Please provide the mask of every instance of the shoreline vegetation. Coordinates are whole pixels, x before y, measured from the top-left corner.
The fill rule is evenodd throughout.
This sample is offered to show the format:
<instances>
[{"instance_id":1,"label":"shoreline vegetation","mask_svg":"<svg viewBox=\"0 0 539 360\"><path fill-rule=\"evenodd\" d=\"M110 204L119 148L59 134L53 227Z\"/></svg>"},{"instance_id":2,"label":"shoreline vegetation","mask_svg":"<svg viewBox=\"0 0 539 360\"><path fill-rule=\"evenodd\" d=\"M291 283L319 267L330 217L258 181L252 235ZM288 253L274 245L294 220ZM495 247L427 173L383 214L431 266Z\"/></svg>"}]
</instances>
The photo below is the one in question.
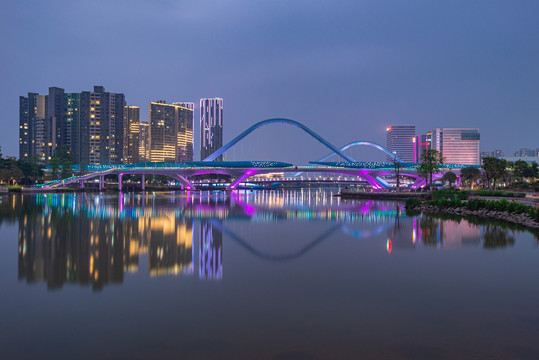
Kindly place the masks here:
<instances>
[{"instance_id":1,"label":"shoreline vegetation","mask_svg":"<svg viewBox=\"0 0 539 360\"><path fill-rule=\"evenodd\" d=\"M405 200L405 207L407 212L421 212L429 214L445 214L466 217L476 217L497 220L522 225L529 228L535 229L539 229L539 203L535 203L535 206L524 204L518 201L527 195L524 193L513 194L508 192L499 192L495 191L487 192L478 192L480 196L505 197L510 197L510 200L505 199L497 200L490 200L478 197L472 192L453 190L442 190L433 192L432 195L424 199L412 198Z\"/></svg>"}]
</instances>

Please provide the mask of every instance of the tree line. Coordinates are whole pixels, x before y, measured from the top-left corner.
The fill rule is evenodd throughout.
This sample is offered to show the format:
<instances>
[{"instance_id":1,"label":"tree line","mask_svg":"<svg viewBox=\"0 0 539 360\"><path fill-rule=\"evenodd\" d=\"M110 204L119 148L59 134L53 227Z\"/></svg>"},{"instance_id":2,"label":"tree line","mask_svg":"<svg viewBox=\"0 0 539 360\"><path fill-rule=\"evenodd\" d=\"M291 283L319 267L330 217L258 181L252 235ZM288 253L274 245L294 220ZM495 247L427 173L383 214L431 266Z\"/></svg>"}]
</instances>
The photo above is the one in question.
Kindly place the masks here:
<instances>
[{"instance_id":1,"label":"tree line","mask_svg":"<svg viewBox=\"0 0 539 360\"><path fill-rule=\"evenodd\" d=\"M44 178L44 165L40 163L39 159L35 157L27 161L11 157L4 158L0 153L0 184L8 186L19 185L31 185L43 182ZM53 179L58 179L58 177L65 178L72 176L73 174L71 167L73 163L73 156L68 146L63 146L56 149L54 156L52 156L49 162L51 166L51 175Z\"/></svg>"},{"instance_id":2,"label":"tree line","mask_svg":"<svg viewBox=\"0 0 539 360\"><path fill-rule=\"evenodd\" d=\"M462 185L472 187L479 184L488 189L495 189L500 183L509 184L524 184L526 179L530 183L536 183L539 176L539 166L537 162L533 162L529 165L526 161L520 160L513 162L493 157L487 157L483 159L482 169L474 167L467 167L462 169L460 174ZM442 171L444 160L439 151L435 150L425 150L423 154L422 160L417 169L418 174L425 179L427 188L433 187L433 175ZM440 180L448 183L452 185L459 179L455 173L449 171L444 174Z\"/></svg>"}]
</instances>

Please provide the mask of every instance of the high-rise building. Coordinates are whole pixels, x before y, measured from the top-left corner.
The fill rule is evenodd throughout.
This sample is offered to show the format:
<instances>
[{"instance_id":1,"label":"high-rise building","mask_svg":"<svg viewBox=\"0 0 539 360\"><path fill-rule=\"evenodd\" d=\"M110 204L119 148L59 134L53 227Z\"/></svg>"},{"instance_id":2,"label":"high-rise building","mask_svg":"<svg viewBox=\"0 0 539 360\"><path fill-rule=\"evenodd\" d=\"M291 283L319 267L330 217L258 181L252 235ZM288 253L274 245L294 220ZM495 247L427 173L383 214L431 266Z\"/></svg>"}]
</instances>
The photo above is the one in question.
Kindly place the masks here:
<instances>
[{"instance_id":1,"label":"high-rise building","mask_svg":"<svg viewBox=\"0 0 539 360\"><path fill-rule=\"evenodd\" d=\"M179 130L178 147L180 152L179 157L182 161L192 161L194 157L194 150L193 146L194 138L194 134L193 130L194 126L194 102L174 102L173 104L189 110L191 111L181 111L180 114Z\"/></svg>"},{"instance_id":2,"label":"high-rise building","mask_svg":"<svg viewBox=\"0 0 539 360\"><path fill-rule=\"evenodd\" d=\"M436 129L432 131L432 148L439 151L444 159L445 163L469 165L480 165L480 156L479 147L480 135L478 129L458 128L444 128L442 129Z\"/></svg>"},{"instance_id":3,"label":"high-rise building","mask_svg":"<svg viewBox=\"0 0 539 360\"><path fill-rule=\"evenodd\" d=\"M428 135L421 135L415 136L413 140L414 150L414 155L413 162L415 163L419 163L421 162L426 151L431 149L431 133L426 134Z\"/></svg>"},{"instance_id":4,"label":"high-rise building","mask_svg":"<svg viewBox=\"0 0 539 360\"><path fill-rule=\"evenodd\" d=\"M19 154L21 159L30 159L36 157L42 162L47 162L53 155L57 147L66 145L71 149L75 163L90 164L114 164L123 162L124 132L125 127L124 118L125 96L121 94L116 94L105 92L103 87L95 86L93 92L65 93L62 88L50 87L48 96L29 92L28 97L20 97L20 129Z\"/></svg>"},{"instance_id":5,"label":"high-rise building","mask_svg":"<svg viewBox=\"0 0 539 360\"><path fill-rule=\"evenodd\" d=\"M150 150L150 130L149 123L145 122L139 122L139 141L140 139L139 148L139 162L151 161Z\"/></svg>"},{"instance_id":6,"label":"high-rise building","mask_svg":"<svg viewBox=\"0 0 539 360\"><path fill-rule=\"evenodd\" d=\"M431 149L437 151L441 153L442 151L442 130L438 128L436 128L430 132L431 145Z\"/></svg>"},{"instance_id":7,"label":"high-rise building","mask_svg":"<svg viewBox=\"0 0 539 360\"><path fill-rule=\"evenodd\" d=\"M394 125L386 128L386 133L387 149L398 156L402 161L407 162L414 162L414 145L413 140L415 137L415 125ZM392 161L392 158L388 156L388 161Z\"/></svg>"},{"instance_id":8,"label":"high-rise building","mask_svg":"<svg viewBox=\"0 0 539 360\"><path fill-rule=\"evenodd\" d=\"M515 152L514 155L516 157L538 157L539 155L539 148L535 149L523 148L521 148Z\"/></svg>"},{"instance_id":9,"label":"high-rise building","mask_svg":"<svg viewBox=\"0 0 539 360\"><path fill-rule=\"evenodd\" d=\"M193 114L193 110L179 105L168 104L164 101L150 102L149 116L150 136L150 153L151 161L155 162L174 161L193 161L193 134L192 130Z\"/></svg>"},{"instance_id":10,"label":"high-rise building","mask_svg":"<svg viewBox=\"0 0 539 360\"><path fill-rule=\"evenodd\" d=\"M81 162L81 144L82 140L81 125L81 93L65 93L65 124L64 145L67 145L71 150L75 163L80 164Z\"/></svg>"},{"instance_id":11,"label":"high-rise building","mask_svg":"<svg viewBox=\"0 0 539 360\"><path fill-rule=\"evenodd\" d=\"M504 153L503 150L496 150L492 151L480 152L480 158L481 160L486 157L493 157L500 158L504 157Z\"/></svg>"},{"instance_id":12,"label":"high-rise building","mask_svg":"<svg viewBox=\"0 0 539 360\"><path fill-rule=\"evenodd\" d=\"M200 127L201 139L200 143L201 149L201 160L203 160L223 146L223 99L219 98L205 98L200 100ZM215 160L222 161L222 156L220 156Z\"/></svg>"},{"instance_id":13,"label":"high-rise building","mask_svg":"<svg viewBox=\"0 0 539 360\"><path fill-rule=\"evenodd\" d=\"M136 163L140 161L139 151L140 145L140 110L139 106L125 106L125 112L126 122L125 120L126 128L126 132L124 142L124 152L123 156L125 164L131 164Z\"/></svg>"},{"instance_id":14,"label":"high-rise building","mask_svg":"<svg viewBox=\"0 0 539 360\"><path fill-rule=\"evenodd\" d=\"M19 124L19 157L23 160L27 161L34 158L43 163L48 162L54 154L57 147L62 145L63 138L62 137L65 132L64 115L64 90L56 87L49 87L49 95L40 95L36 93L28 93L28 97L21 96L19 100L20 113Z\"/></svg>"},{"instance_id":15,"label":"high-rise building","mask_svg":"<svg viewBox=\"0 0 539 360\"><path fill-rule=\"evenodd\" d=\"M94 86L94 92L81 92L81 136L80 157L81 163L92 164L118 164L123 163L123 160L125 119L124 113L125 109L125 96L121 94L105 92L104 87L100 86Z\"/></svg>"}]
</instances>

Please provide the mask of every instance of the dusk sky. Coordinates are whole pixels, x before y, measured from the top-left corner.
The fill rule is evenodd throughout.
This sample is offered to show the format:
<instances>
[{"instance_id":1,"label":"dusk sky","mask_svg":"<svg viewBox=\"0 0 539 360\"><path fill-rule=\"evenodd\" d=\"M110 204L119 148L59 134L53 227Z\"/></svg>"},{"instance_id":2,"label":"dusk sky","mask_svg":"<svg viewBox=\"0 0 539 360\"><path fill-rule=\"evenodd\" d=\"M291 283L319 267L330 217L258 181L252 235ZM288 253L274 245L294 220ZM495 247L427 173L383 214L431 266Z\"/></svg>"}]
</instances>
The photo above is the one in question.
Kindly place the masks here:
<instances>
[{"instance_id":1,"label":"dusk sky","mask_svg":"<svg viewBox=\"0 0 539 360\"><path fill-rule=\"evenodd\" d=\"M128 105L141 105L141 120L148 121L148 102L157 100L198 102L201 97L220 97L224 99L224 139L225 143L254 123L271 117L285 117L300 121L339 147L353 140L369 140L385 145L385 129L388 125L415 124L418 134L437 127L468 127L481 129L481 151L503 149L508 156L521 147L539 147L539 1L155 1L71 1L36 1L2 0L0 6L1 50L0 115L0 144L4 156L18 156L19 96L32 92L47 94L49 86L58 86L69 92L91 91L94 85L103 85L107 91L125 93ZM275 160L295 162L314 160L328 152L320 144L295 128L278 125L260 129L227 157L238 160ZM198 155L199 115L195 111L195 159ZM366 150L357 156L372 154Z\"/></svg>"}]
</instances>

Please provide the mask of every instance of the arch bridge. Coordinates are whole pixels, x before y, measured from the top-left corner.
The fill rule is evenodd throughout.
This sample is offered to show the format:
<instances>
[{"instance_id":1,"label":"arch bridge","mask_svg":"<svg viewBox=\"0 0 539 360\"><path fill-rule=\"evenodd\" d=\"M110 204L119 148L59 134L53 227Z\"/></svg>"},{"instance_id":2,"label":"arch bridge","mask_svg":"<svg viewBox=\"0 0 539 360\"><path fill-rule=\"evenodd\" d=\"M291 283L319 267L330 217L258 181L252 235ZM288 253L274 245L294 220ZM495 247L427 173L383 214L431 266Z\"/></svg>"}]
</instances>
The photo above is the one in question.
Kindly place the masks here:
<instances>
[{"instance_id":1,"label":"arch bridge","mask_svg":"<svg viewBox=\"0 0 539 360\"><path fill-rule=\"evenodd\" d=\"M375 189L390 186L382 180L381 176L394 174L395 163L399 163L401 168L400 175L415 178L414 189L424 185L425 180L418 175L417 170L418 164L403 162L398 156L379 144L368 141L354 141L339 148L306 126L297 121L284 118L273 118L258 122L241 133L232 140L202 161L160 163L148 162L125 165L101 165L87 166L88 173L61 180L55 180L38 186L48 188L59 187L78 182L83 186L85 181L98 178L100 190L104 185L104 177L108 175L118 175L118 189L122 190L122 178L126 175L142 175L142 188L145 189L145 175L160 175L172 178L181 184L183 189L194 191L195 187L189 179L194 176L209 174L219 174L231 176L233 179L227 189L234 189L241 183L256 175L276 173L282 173L292 177L297 176L303 172L340 174L358 177L366 181ZM330 150L329 154L315 161L310 162L311 165L295 166L289 163L273 161L213 161L258 128L273 124L284 124L298 128L305 132ZM359 162L343 152L353 146L367 146L377 149L392 159L392 162ZM467 165L444 164L444 171L452 171L459 173L461 169ZM340 156L344 161L339 162L326 162L333 156ZM442 175L435 175L435 179ZM78 167L74 166L75 172Z\"/></svg>"}]
</instances>

